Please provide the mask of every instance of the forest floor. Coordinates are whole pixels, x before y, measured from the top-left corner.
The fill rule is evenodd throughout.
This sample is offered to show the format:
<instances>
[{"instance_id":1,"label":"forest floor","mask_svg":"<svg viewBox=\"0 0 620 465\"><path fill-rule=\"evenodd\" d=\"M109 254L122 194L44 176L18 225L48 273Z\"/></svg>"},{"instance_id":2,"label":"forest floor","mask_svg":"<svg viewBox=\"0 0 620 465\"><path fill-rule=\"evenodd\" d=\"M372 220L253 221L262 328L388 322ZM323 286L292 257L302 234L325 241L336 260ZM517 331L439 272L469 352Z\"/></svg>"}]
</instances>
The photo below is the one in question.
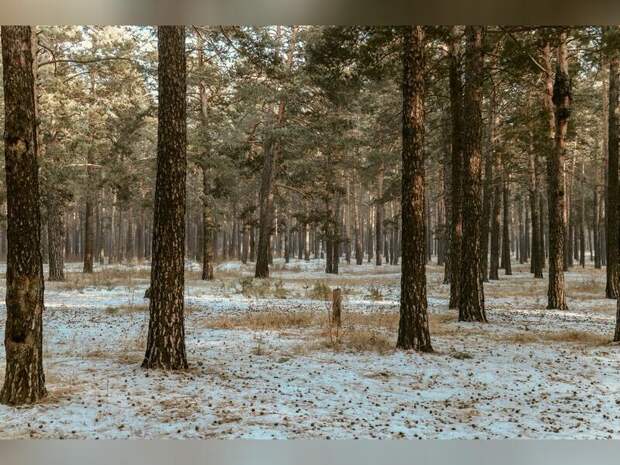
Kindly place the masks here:
<instances>
[{"instance_id":1,"label":"forest floor","mask_svg":"<svg viewBox=\"0 0 620 465\"><path fill-rule=\"evenodd\" d=\"M514 274L484 285L489 324L457 323L455 311L447 309L448 286L442 284L443 268L428 266L428 296L434 354L393 351L398 326L399 266L341 265L341 275L325 275L322 261L293 261L286 266L277 259L271 279L260 282L251 280L253 267L231 262L218 265L215 282L201 282L196 263L186 276L186 341L190 370L174 373L141 370L148 321L147 303L142 297L149 280L148 266L98 267L93 275L81 275L79 264L69 264L66 283L45 283L44 352L48 398L31 408L0 407L0 438L504 438L620 438L620 346L610 344L615 318L615 301L604 299L605 276L602 270L574 268L566 274L569 311L546 311L546 280L534 280L525 265L513 265ZM343 328L338 331L329 324L330 288L343 288ZM5 282L0 280L0 341L4 338L6 311L4 304ZM0 349L0 383L4 375L4 347Z\"/></svg>"}]
</instances>

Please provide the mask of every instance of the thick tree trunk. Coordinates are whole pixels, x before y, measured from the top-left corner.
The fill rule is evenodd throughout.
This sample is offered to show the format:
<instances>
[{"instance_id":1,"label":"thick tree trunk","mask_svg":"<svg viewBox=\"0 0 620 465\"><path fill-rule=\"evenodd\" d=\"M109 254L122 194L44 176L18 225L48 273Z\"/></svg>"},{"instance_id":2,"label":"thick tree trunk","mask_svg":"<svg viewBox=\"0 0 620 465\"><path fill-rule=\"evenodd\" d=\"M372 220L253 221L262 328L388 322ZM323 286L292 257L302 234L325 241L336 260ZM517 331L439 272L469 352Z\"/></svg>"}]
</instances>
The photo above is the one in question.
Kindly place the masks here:
<instances>
[{"instance_id":1,"label":"thick tree trunk","mask_svg":"<svg viewBox=\"0 0 620 465\"><path fill-rule=\"evenodd\" d=\"M36 52L36 36L29 26L2 26L1 33L5 115L4 128L5 169L7 196L7 237L8 241L6 283L6 319L5 340L6 365L3 388L0 392L0 402L9 405L31 404L46 396L42 349L42 317L44 309L44 289L43 270L40 240L41 236L39 202L37 115L35 90Z\"/></svg>"},{"instance_id":2,"label":"thick tree trunk","mask_svg":"<svg viewBox=\"0 0 620 465\"><path fill-rule=\"evenodd\" d=\"M482 157L481 152L482 122L481 114L483 75L483 46L482 42L483 28L479 26L467 26L465 30L467 43L465 63L464 111L463 178L468 180L463 186L462 205L463 241L468 247L462 247L461 256L461 271L459 306L459 321L477 321L486 322L486 316L484 302L483 283L480 271L480 258L481 176Z\"/></svg>"},{"instance_id":3,"label":"thick tree trunk","mask_svg":"<svg viewBox=\"0 0 620 465\"><path fill-rule=\"evenodd\" d=\"M450 242L449 248L450 258L450 291L449 308L459 308L461 269L462 211L462 197L463 193L461 175L463 168L463 86L461 76L457 29L452 27L449 48L449 60L450 105L452 118L451 189L451 207Z\"/></svg>"},{"instance_id":4,"label":"thick tree trunk","mask_svg":"<svg viewBox=\"0 0 620 465\"><path fill-rule=\"evenodd\" d=\"M155 193L153 233L153 255L151 275L151 295L149 303L150 317L146 353L142 364L143 368L184 369L188 367L185 346L184 313L184 276L186 180L186 83L185 28L181 26L158 26L158 41L159 63L158 69L159 87L157 170Z\"/></svg>"},{"instance_id":5,"label":"thick tree trunk","mask_svg":"<svg viewBox=\"0 0 620 465\"><path fill-rule=\"evenodd\" d=\"M565 191L561 176L563 171L565 154L565 139L570 111L571 93L567 59L566 40L566 34L562 32L557 52L558 61L553 86L547 85L547 91L545 99L548 106L550 99L554 107L547 109L554 118L554 145L549 150L547 162L549 223L549 266L548 309L566 309L564 277L564 252L566 232L564 213ZM545 62L549 71L551 70L549 44L545 48Z\"/></svg>"},{"instance_id":6,"label":"thick tree trunk","mask_svg":"<svg viewBox=\"0 0 620 465\"><path fill-rule=\"evenodd\" d=\"M424 33L422 26L406 27L404 40L403 69L402 180L402 195L401 200L403 245L400 304L400 316L397 347L406 350L411 349L424 352L432 352L428 321L425 267L426 260L424 247L426 232L424 213L425 195L424 150L424 78L425 74Z\"/></svg>"}]
</instances>

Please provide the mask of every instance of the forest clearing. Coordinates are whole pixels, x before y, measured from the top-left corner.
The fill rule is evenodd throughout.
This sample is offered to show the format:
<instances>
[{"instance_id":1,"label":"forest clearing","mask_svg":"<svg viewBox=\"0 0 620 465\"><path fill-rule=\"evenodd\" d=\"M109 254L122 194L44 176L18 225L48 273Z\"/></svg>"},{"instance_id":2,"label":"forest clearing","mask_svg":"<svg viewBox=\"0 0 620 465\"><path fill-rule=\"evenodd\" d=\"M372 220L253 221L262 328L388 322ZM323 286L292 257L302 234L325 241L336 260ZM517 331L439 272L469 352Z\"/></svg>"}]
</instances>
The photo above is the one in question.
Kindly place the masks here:
<instances>
[{"instance_id":1,"label":"forest clearing","mask_svg":"<svg viewBox=\"0 0 620 465\"><path fill-rule=\"evenodd\" d=\"M48 398L34 407L15 411L0 406L0 438L374 438L442 439L465 438L620 438L620 380L618 347L609 344L615 321L615 302L601 297L605 274L589 266L566 274L570 311L545 311L544 282L534 279L523 266L514 265L514 274L485 287L489 324L458 323L456 311L447 309L448 285L442 284L443 270L436 266L428 266L430 328L436 353L429 355L395 351L399 300L399 266L343 265L339 275L325 276L322 260L292 260L288 265L276 259L272 276L266 283L252 278L252 268L239 262L226 262L216 266L217 280L201 282L198 263L188 267L185 296L186 334L189 369L175 374L147 372L140 368L148 322L147 301L142 297L148 284L148 268L135 266L95 268L95 274L84 277L78 263L68 263L65 283L50 283L46 289L44 365L46 369ZM344 290L342 330L330 326L331 291L335 286ZM5 315L2 311L0 325L3 329Z\"/></svg>"}]
</instances>

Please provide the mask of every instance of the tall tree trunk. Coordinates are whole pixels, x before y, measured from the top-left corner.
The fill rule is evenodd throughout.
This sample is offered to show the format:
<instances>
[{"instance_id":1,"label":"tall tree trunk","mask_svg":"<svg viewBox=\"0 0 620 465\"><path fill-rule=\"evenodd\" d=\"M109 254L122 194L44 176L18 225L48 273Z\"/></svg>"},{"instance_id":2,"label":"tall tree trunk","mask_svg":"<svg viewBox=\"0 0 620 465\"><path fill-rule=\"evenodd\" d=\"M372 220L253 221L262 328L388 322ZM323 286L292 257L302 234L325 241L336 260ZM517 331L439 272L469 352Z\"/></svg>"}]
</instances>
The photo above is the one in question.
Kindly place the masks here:
<instances>
[{"instance_id":1,"label":"tall tree trunk","mask_svg":"<svg viewBox=\"0 0 620 465\"><path fill-rule=\"evenodd\" d=\"M272 134L265 134L263 142L263 150L264 158L259 199L260 204L259 209L259 235L255 275L256 278L265 278L269 277L269 264L272 256L270 248L274 217L273 209L274 193L273 185L274 183L274 170L277 165L278 161L280 149L279 143ZM296 28L293 26L289 46L287 60L287 66L289 70L292 69L293 61L293 56L296 39ZM279 102L276 124L280 127L284 124L285 108L285 101L283 96Z\"/></svg>"},{"instance_id":2,"label":"tall tree trunk","mask_svg":"<svg viewBox=\"0 0 620 465\"><path fill-rule=\"evenodd\" d=\"M475 321L486 322L482 277L480 271L480 258L481 176L482 159L481 152L482 120L481 114L483 75L483 26L467 26L465 30L467 45L465 59L464 111L463 178L468 180L463 186L462 205L463 241L468 247L462 247L461 256L459 310L459 321Z\"/></svg>"},{"instance_id":3,"label":"tall tree trunk","mask_svg":"<svg viewBox=\"0 0 620 465\"><path fill-rule=\"evenodd\" d=\"M495 154L495 158L494 162L495 166L493 184L493 199L491 221L490 261L489 278L491 280L499 280L500 254L500 228L501 206L501 199L502 193L500 168L501 166L499 154Z\"/></svg>"},{"instance_id":4,"label":"tall tree trunk","mask_svg":"<svg viewBox=\"0 0 620 465\"><path fill-rule=\"evenodd\" d=\"M57 199L49 199L47 203L47 209L48 217L47 222L48 234L49 274L48 281L65 281L64 268L65 242L65 236L64 215L61 201Z\"/></svg>"},{"instance_id":5,"label":"tall tree trunk","mask_svg":"<svg viewBox=\"0 0 620 465\"><path fill-rule=\"evenodd\" d=\"M411 349L424 352L432 352L428 321L425 267L426 260L424 247L426 231L424 214L425 194L424 151L424 79L425 75L424 32L421 26L409 27L405 30L403 63L402 170L402 194L401 199L403 248L400 303L400 314L397 347L406 350Z\"/></svg>"},{"instance_id":6,"label":"tall tree trunk","mask_svg":"<svg viewBox=\"0 0 620 465\"><path fill-rule=\"evenodd\" d=\"M384 209L383 199L384 167L384 162L381 160L377 177L377 192L375 222L375 264L378 266L382 265L383 251L383 231Z\"/></svg>"},{"instance_id":7,"label":"tall tree trunk","mask_svg":"<svg viewBox=\"0 0 620 465\"><path fill-rule=\"evenodd\" d=\"M461 77L457 27L452 27L449 48L449 65L450 105L452 118L451 191L451 213L450 236L450 265L451 271L449 308L458 308L460 287L461 269L462 210L462 188L461 173L463 169L463 128L464 124L463 117L463 86Z\"/></svg>"},{"instance_id":8,"label":"tall tree trunk","mask_svg":"<svg viewBox=\"0 0 620 465\"><path fill-rule=\"evenodd\" d=\"M534 140L533 130L530 129L529 136L529 182L528 191L530 207L531 231L531 255L530 259L531 263L530 270L534 275L534 278L543 278L542 269L542 264L540 260L540 242L539 225L540 221L537 198L538 198L539 183L538 182L539 177L537 160L538 154L535 152L533 140Z\"/></svg>"},{"instance_id":9,"label":"tall tree trunk","mask_svg":"<svg viewBox=\"0 0 620 465\"><path fill-rule=\"evenodd\" d=\"M549 266L548 309L566 309L564 277L564 242L566 235L566 228L564 214L565 191L561 176L563 171L565 154L565 141L570 109L571 93L567 59L566 40L566 33L561 33L557 54L557 64L554 83L550 85L551 75L551 60L549 43L545 47L545 62L548 71L546 101L548 106L547 110L554 121L554 145L549 149L547 164L548 192L549 224Z\"/></svg>"},{"instance_id":10,"label":"tall tree trunk","mask_svg":"<svg viewBox=\"0 0 620 465\"><path fill-rule=\"evenodd\" d=\"M44 308L44 291L43 268L40 241L41 236L39 202L37 115L35 86L36 58L36 36L29 26L2 26L1 31L5 117L4 128L5 169L7 196L7 237L8 241L6 283L6 316L5 339L6 366L3 387L0 393L0 402L9 405L31 404L46 396L42 349L43 342L42 319Z\"/></svg>"},{"instance_id":11,"label":"tall tree trunk","mask_svg":"<svg viewBox=\"0 0 620 465\"><path fill-rule=\"evenodd\" d=\"M618 130L620 106L619 96L620 92L620 54L616 50L610 58L609 66L608 129L608 160L606 208L607 275L606 298L617 298L619 294L618 290L619 284L618 255L620 242L618 228L619 189L618 174L618 156L619 152L618 145Z\"/></svg>"},{"instance_id":12,"label":"tall tree trunk","mask_svg":"<svg viewBox=\"0 0 620 465\"><path fill-rule=\"evenodd\" d=\"M157 163L154 209L153 238L153 255L151 273L151 294L149 302L150 315L146 353L142 364L143 368L184 369L188 367L186 356L184 320L184 281L186 178L186 81L185 28L181 26L158 26L158 42L159 62L158 69L159 89Z\"/></svg>"},{"instance_id":13,"label":"tall tree trunk","mask_svg":"<svg viewBox=\"0 0 620 465\"><path fill-rule=\"evenodd\" d=\"M255 275L256 278L265 278L269 277L270 238L273 225L273 200L274 196L272 184L273 184L273 167L275 163L274 143L268 134L263 142L263 152L264 158L263 169L261 179L260 197L259 218L259 235Z\"/></svg>"},{"instance_id":14,"label":"tall tree trunk","mask_svg":"<svg viewBox=\"0 0 620 465\"><path fill-rule=\"evenodd\" d=\"M94 215L93 202L91 193L87 193L84 222L84 238L83 261L83 273L93 273L93 266L94 258L93 254L94 242L94 229L93 225ZM92 168L88 166L87 170L91 170ZM93 175L89 174L89 178Z\"/></svg>"},{"instance_id":15,"label":"tall tree trunk","mask_svg":"<svg viewBox=\"0 0 620 465\"><path fill-rule=\"evenodd\" d=\"M503 266L506 275L512 275L511 263L510 236L510 227L511 220L510 203L509 180L509 174L505 174L505 178L503 184L503 190L502 194L503 200L503 231L502 248Z\"/></svg>"},{"instance_id":16,"label":"tall tree trunk","mask_svg":"<svg viewBox=\"0 0 620 465\"><path fill-rule=\"evenodd\" d=\"M483 281L489 281L489 244L491 213L491 209L493 193L493 176L494 172L493 168L495 152L496 137L495 130L497 123L497 98L495 85L491 83L491 96L489 100L488 123L488 141L486 153L484 158L485 165L484 176L482 215L481 236L481 266L482 277Z\"/></svg>"}]
</instances>

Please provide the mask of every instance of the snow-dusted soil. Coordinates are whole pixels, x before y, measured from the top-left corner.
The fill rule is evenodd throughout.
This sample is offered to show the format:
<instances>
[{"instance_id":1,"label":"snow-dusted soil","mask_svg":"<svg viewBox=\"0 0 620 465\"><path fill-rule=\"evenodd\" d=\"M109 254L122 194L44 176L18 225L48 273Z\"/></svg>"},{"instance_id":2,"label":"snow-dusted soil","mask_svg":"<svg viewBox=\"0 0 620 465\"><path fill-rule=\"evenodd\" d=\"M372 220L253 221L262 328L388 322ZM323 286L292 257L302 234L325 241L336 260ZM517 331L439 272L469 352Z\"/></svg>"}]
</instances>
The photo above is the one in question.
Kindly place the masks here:
<instances>
[{"instance_id":1,"label":"snow-dusted soil","mask_svg":"<svg viewBox=\"0 0 620 465\"><path fill-rule=\"evenodd\" d=\"M546 311L546 281L534 280L524 267L516 265L514 275L484 286L489 324L458 323L447 308L448 285L442 284L442 270L435 266L428 267L429 307L432 317L434 355L385 350L339 348L319 343L327 337L318 326L257 329L211 324L219 320L276 312L313 312L326 321L327 304L311 292L317 282L344 288L344 332L356 313L393 315L398 312L399 266L341 265L340 276L323 274L321 261L294 261L286 265L276 260L270 290L254 295L242 292L243 280L252 275L252 268L238 263L223 263L216 268L217 281L204 283L196 273L188 272L186 330L189 370L178 374L140 369L148 320L142 296L148 283L148 266L121 268L128 282L119 282L110 267L96 269L98 274L109 273L107 280L93 278L94 288L81 278L79 264L69 264L68 284L46 283L44 327L45 366L49 396L44 402L28 408L0 407L0 438L434 438L620 438L620 346L609 345L615 322L615 302L604 298L604 275L600 270L576 268L567 274L569 311ZM5 336L4 280L0 280L0 340ZM388 328L365 328L395 343L396 332Z\"/></svg>"}]
</instances>

